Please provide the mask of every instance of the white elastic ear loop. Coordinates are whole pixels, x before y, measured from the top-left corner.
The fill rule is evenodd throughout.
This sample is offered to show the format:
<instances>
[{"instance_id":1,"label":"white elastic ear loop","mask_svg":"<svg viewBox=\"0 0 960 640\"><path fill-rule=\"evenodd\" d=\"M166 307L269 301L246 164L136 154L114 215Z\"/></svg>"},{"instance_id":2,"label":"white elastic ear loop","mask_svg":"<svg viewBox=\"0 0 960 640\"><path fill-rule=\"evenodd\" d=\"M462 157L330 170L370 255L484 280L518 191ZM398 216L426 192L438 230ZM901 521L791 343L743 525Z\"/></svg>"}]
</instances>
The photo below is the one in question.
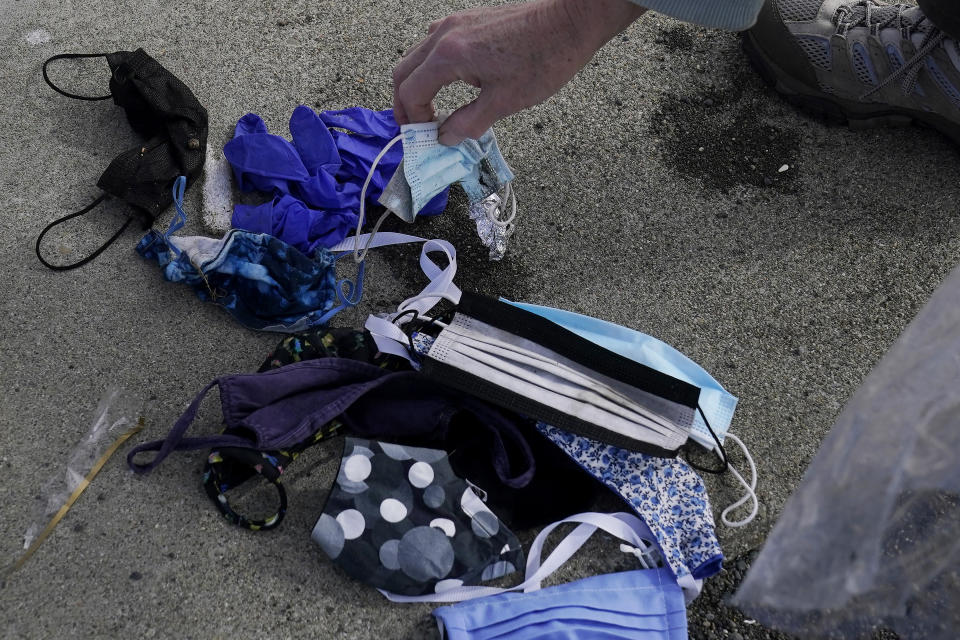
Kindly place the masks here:
<instances>
[{"instance_id":1,"label":"white elastic ear loop","mask_svg":"<svg viewBox=\"0 0 960 640\"><path fill-rule=\"evenodd\" d=\"M362 262L365 258L369 250L374 238L381 225L391 212L390 210L385 211L377 221L369 233L367 242L361 252L359 238L361 234L363 224L365 220L365 202L367 189L371 181L377 166L384 156L398 141L402 140L402 135L398 135L387 143L372 162L371 167L363 184L360 195L360 204L358 220L355 236L354 251L354 261L358 263Z\"/></svg>"},{"instance_id":2,"label":"white elastic ear loop","mask_svg":"<svg viewBox=\"0 0 960 640\"><path fill-rule=\"evenodd\" d=\"M751 480L748 484L738 471L728 463L728 469L747 491L741 498L724 509L721 514L721 521L727 526L733 528L743 527L753 521L759 510L759 502L755 492L758 478L755 463L744 443L734 434L726 433L726 439L734 441L741 449L749 465ZM743 520L733 521L728 519L728 514L751 500L753 504L750 513Z\"/></svg>"},{"instance_id":3,"label":"white elastic ear loop","mask_svg":"<svg viewBox=\"0 0 960 640\"><path fill-rule=\"evenodd\" d=\"M505 188L501 204L505 206L509 200L511 204L512 210L510 217L505 220L499 219L495 213L497 206L484 206L484 213L488 220L494 225L501 228L505 228L511 225L517 214L517 202L515 193L512 187L512 182L508 182Z\"/></svg>"},{"instance_id":4,"label":"white elastic ear loop","mask_svg":"<svg viewBox=\"0 0 960 640\"><path fill-rule=\"evenodd\" d=\"M394 318L411 309L415 310L419 319L432 320L426 313L439 303L441 299L448 301L455 305L459 304L461 293L459 289L453 282L457 269L456 252L452 245L444 241L433 240L426 242L421 254L420 264L423 271L431 281L420 293L406 299L399 304ZM440 251L447 257L447 268L441 269L427 255L434 251ZM444 328L447 324L437 323Z\"/></svg>"}]
</instances>

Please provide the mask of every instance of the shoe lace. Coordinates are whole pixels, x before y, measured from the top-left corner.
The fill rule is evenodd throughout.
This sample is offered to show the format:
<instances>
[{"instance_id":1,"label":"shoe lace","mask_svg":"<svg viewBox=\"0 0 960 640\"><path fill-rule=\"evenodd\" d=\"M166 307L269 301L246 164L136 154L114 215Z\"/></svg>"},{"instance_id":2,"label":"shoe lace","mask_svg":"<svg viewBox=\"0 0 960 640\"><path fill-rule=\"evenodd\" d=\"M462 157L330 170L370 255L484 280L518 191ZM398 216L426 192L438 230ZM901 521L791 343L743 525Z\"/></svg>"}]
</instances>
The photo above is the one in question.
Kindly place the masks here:
<instances>
[{"instance_id":1,"label":"shoe lace","mask_svg":"<svg viewBox=\"0 0 960 640\"><path fill-rule=\"evenodd\" d=\"M885 79L859 97L866 99L897 80L901 80L901 87L905 95L909 95L915 90L922 61L945 39L945 34L923 15L907 14L915 6L904 4L881 4L874 0L859 0L850 4L840 6L835 13L833 20L837 27L837 34L844 35L852 28L868 28L876 36L881 29L892 28L899 29L903 38L909 41L914 33L923 33L924 37L914 55Z\"/></svg>"}]
</instances>

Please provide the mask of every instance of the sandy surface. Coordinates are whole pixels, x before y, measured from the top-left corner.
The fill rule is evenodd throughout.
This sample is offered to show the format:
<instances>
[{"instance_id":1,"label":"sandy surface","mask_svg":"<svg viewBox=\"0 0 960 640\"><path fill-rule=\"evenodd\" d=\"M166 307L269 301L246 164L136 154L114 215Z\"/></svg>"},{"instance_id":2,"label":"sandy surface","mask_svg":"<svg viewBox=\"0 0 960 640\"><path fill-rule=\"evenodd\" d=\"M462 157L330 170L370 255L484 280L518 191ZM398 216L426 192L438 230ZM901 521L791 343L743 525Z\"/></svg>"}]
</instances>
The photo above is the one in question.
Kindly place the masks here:
<instances>
[{"instance_id":1,"label":"sandy surface","mask_svg":"<svg viewBox=\"0 0 960 640\"><path fill-rule=\"evenodd\" d=\"M516 173L521 209L518 231L503 262L488 263L459 198L442 218L415 225L418 235L448 238L461 250L460 285L467 289L575 310L636 328L673 344L706 367L741 401L732 428L748 445L760 469L761 515L745 529L718 528L730 570L712 582L691 611L692 638L768 637L723 605L846 400L957 260L958 156L937 133L915 128L862 132L824 126L781 103L749 69L735 35L693 28L650 14L610 44L554 99L497 125L502 150ZM161 437L197 390L216 375L255 370L277 338L245 330L217 307L199 303L188 289L162 281L157 269L132 251L141 231L132 228L93 264L64 274L45 270L32 254L36 235L48 221L87 204L97 193L94 182L113 156L132 145L133 136L113 104L70 101L52 92L41 80L40 63L53 53L145 48L191 87L210 114L210 144L222 148L239 116L254 110L282 135L294 106L388 108L392 65L433 20L468 3L408 1L222 3L199 0L82 3L23 0L0 6L0 211L0 317L5 321L0 351L0 470L0 558L15 558L36 496L62 466L106 389L120 386L142 406L148 429L138 439ZM211 506L200 487L201 455L176 455L148 477L133 477L119 457L113 459L34 558L0 590L0 635L7 637L306 637L385 638L435 637L428 606L395 606L335 569L308 537L336 468L339 444L331 444L305 458L287 481L291 510L280 530L260 535L231 528ZM422 287L412 248L371 256L368 296L357 311L338 315L335 325L357 325L371 311L386 310ZM124 216L115 203L50 239L49 248L66 261L95 246ZM60 76L78 89L104 90L108 79L105 63L95 61ZM564 576L585 575L620 563L615 546L573 564ZM737 495L731 479L706 479L716 514ZM187 196L188 233L203 233L199 188ZM212 401L200 428L217 429ZM453 89L442 98L451 107L466 93Z\"/></svg>"}]
</instances>

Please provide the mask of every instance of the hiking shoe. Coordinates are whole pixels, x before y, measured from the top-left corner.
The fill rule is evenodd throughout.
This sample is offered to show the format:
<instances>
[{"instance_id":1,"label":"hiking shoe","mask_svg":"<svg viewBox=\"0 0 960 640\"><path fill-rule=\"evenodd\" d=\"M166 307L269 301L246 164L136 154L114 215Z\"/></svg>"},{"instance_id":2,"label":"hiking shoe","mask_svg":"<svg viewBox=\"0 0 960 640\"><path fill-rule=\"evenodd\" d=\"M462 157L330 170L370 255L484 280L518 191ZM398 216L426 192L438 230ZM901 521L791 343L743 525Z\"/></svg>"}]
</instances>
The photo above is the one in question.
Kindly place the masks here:
<instances>
[{"instance_id":1,"label":"hiking shoe","mask_svg":"<svg viewBox=\"0 0 960 640\"><path fill-rule=\"evenodd\" d=\"M853 128L921 123L931 126L960 143L960 48L914 6L903 4L886 4L873 0L767 0L755 27L745 34L743 45L746 53L763 78L790 102L834 122L847 123Z\"/></svg>"}]
</instances>

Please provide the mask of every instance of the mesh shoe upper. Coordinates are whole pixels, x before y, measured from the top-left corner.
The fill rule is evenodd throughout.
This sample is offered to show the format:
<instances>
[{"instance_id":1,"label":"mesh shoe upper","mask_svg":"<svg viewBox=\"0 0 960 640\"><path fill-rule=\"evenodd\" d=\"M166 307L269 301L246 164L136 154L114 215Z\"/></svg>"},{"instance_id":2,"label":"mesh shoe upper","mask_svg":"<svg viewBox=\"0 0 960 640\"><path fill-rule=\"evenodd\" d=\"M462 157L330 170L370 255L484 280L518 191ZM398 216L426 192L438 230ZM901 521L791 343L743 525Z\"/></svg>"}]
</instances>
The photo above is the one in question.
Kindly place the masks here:
<instances>
[{"instance_id":1,"label":"mesh shoe upper","mask_svg":"<svg viewBox=\"0 0 960 640\"><path fill-rule=\"evenodd\" d=\"M960 76L955 61L960 62L960 52L955 41L946 37L917 7L905 4L887 4L874 0L771 0L758 24L750 33L752 40L774 65L780 65L788 54L782 43L775 40L784 38L784 28L805 57L812 72L796 78L810 90L848 101L899 107L913 111L933 112L955 122L960 121ZM796 69L796 60L778 67L782 74L800 76L789 69ZM817 86L808 86L815 75Z\"/></svg>"}]
</instances>

